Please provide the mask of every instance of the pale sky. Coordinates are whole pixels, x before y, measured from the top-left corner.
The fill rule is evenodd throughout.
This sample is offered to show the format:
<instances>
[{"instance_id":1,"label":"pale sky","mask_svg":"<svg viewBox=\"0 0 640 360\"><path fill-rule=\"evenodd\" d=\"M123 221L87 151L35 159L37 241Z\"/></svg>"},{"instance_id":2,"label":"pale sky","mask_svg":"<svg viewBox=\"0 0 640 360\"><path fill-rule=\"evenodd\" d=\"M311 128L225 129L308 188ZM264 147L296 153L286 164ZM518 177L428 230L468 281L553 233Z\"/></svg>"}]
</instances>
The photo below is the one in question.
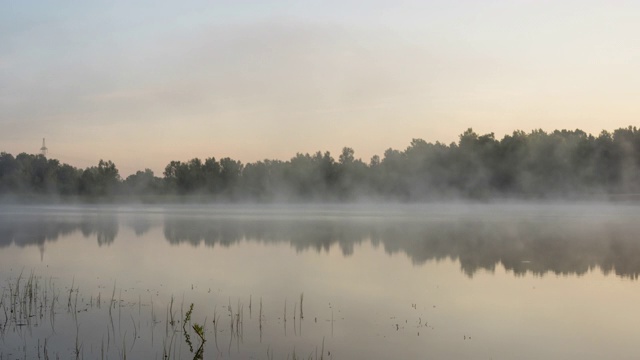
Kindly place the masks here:
<instances>
[{"instance_id":1,"label":"pale sky","mask_svg":"<svg viewBox=\"0 0 640 360\"><path fill-rule=\"evenodd\" d=\"M52 157L82 168L110 158L125 176L148 166L159 175L170 160L228 156L246 163L268 158L286 160L300 152L330 151L337 158L342 147L349 146L365 161L388 148L404 150L413 138L450 143L469 127L482 134L492 132L499 138L515 130L580 129L593 133L638 124L640 109L640 1L410 1L400 0L244 1L240 0L180 1L28 1L0 0L0 151L37 153L45 136Z\"/></svg>"}]
</instances>

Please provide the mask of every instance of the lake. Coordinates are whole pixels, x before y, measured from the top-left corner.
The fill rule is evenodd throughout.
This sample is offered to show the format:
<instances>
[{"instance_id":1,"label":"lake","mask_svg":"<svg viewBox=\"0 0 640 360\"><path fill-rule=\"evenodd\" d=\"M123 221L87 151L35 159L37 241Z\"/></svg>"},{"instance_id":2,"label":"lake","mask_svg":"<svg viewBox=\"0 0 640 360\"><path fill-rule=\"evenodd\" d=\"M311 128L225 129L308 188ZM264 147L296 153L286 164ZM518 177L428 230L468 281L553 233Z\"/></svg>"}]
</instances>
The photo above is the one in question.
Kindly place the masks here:
<instances>
[{"instance_id":1,"label":"lake","mask_svg":"<svg viewBox=\"0 0 640 360\"><path fill-rule=\"evenodd\" d=\"M0 206L0 358L163 359L385 359L449 358L497 359L640 358L637 329L640 299L640 213L634 204L562 204L313 205L117 206Z\"/></svg>"}]
</instances>

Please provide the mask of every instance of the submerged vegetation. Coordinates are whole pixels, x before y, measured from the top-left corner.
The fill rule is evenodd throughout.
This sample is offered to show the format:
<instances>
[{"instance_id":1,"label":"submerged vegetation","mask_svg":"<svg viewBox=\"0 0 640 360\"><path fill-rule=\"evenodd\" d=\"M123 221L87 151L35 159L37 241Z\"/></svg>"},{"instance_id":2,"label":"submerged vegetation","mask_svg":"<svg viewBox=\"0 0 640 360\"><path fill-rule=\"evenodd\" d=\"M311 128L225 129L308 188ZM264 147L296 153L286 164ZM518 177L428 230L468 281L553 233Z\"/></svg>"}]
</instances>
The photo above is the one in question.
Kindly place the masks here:
<instances>
[{"instance_id":1,"label":"submerged vegetation","mask_svg":"<svg viewBox=\"0 0 640 360\"><path fill-rule=\"evenodd\" d=\"M12 195L21 198L57 196L69 199L102 199L113 196L129 199L134 195L142 199L182 199L196 196L218 201L352 201L363 199L407 201L422 201L458 198L476 199L497 198L512 198L633 197L640 192L640 130L631 126L593 136L580 130L546 132L538 130L527 133L516 131L499 140L492 134L479 135L470 129L461 134L456 144L431 143L415 138L404 151L388 149L383 157L373 156L368 163L355 157L354 149L345 147L336 161L330 153L297 154L288 161L268 160L245 164L231 158L179 161L172 161L166 166L162 177L158 177L150 170L139 171L122 180L114 162L101 160L97 165L83 170L40 155L19 154L15 157L5 152L0 154L0 195Z\"/></svg>"},{"instance_id":2,"label":"submerged vegetation","mask_svg":"<svg viewBox=\"0 0 640 360\"><path fill-rule=\"evenodd\" d=\"M244 336L245 319L243 310L245 305L239 299L236 309L232 308L230 300L226 308L231 322L220 325L220 317L214 308L213 321L203 317L203 323L191 322L194 315L194 303L184 312L184 298L180 308L185 317L176 321L173 298L168 306L164 320L156 316L156 306L152 294L149 302L144 302L139 294L137 299L122 299L122 288L117 297L115 283L110 299L101 297L101 293L93 294L82 294L79 287L72 284L68 290L57 286L53 278L45 279L32 273L26 278L21 272L17 277L5 279L5 283L0 285L0 359L28 358L51 359L118 358L204 359L206 350L216 358L247 358L245 357L274 359L274 344L262 343L263 323L266 317L261 310L259 323L259 336ZM322 346L315 345L306 350L308 355L299 356L294 347L286 352L286 359L325 359L325 341L322 337ZM204 347L209 333L215 340L215 346ZM301 335L290 339L292 345L301 340ZM218 346L218 340L226 342L227 347ZM270 316L269 321L280 322L279 318ZM302 327L302 317L294 327ZM153 339L158 336L162 338L161 343ZM332 359L331 352L327 351L327 358ZM213 324L213 329L207 328L207 323ZM302 294L299 302L302 307ZM285 358L281 352L279 358Z\"/></svg>"}]
</instances>

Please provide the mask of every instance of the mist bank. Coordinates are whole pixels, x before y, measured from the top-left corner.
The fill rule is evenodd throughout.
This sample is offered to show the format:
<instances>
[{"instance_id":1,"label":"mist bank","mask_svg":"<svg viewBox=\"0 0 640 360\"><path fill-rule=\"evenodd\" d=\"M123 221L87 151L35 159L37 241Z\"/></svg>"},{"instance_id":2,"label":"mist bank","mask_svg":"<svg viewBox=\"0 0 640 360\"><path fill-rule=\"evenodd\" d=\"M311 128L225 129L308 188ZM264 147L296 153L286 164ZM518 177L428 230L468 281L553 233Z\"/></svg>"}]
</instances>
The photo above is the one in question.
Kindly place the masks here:
<instances>
[{"instance_id":1,"label":"mist bank","mask_svg":"<svg viewBox=\"0 0 640 360\"><path fill-rule=\"evenodd\" d=\"M268 245L287 245L298 251L328 252L337 246L345 258L357 254L359 247L369 244L382 249L387 255L404 254L410 262L418 266L430 261L451 260L458 261L463 272L472 277L479 271L494 271L498 265L517 275L532 274L582 275L599 268L604 273L634 279L640 275L640 224L635 206L582 206L552 205L466 206L416 207L342 209L322 207L301 209L297 207L220 209L176 208L110 209L85 207L44 209L12 207L0 210L0 248L12 246L37 246L44 253L47 244L77 233L100 246L110 246L119 241L130 241L132 236L161 238L173 245L214 248L240 246L246 242L256 242Z\"/></svg>"},{"instance_id":2,"label":"mist bank","mask_svg":"<svg viewBox=\"0 0 640 360\"><path fill-rule=\"evenodd\" d=\"M97 166L79 169L42 155L0 153L0 198L5 202L48 202L52 201L109 202L344 202L375 201L420 202L459 199L470 200L519 199L557 199L640 200L640 130L633 126L609 132L605 130L596 136L577 130L558 130L548 133L538 129L529 133L516 131L497 140L493 133L480 135L469 129L460 135L457 143L446 144L414 139L405 150L387 149L382 157L375 155L367 162L356 157L353 149L346 146L336 160L329 152L298 154L288 160L266 160L244 164L228 157L172 161L166 166L161 178L147 168L123 179L114 162L100 160Z\"/></svg>"}]
</instances>

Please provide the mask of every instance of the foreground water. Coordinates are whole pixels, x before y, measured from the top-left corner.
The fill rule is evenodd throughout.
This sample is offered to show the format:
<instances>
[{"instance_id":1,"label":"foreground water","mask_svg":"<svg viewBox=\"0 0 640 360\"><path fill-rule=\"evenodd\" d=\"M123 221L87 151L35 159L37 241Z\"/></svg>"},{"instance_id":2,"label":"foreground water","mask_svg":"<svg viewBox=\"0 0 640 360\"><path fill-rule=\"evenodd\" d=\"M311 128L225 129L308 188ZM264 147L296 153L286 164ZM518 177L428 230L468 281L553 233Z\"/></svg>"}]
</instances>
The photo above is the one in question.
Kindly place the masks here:
<instances>
[{"instance_id":1,"label":"foreground water","mask_svg":"<svg viewBox=\"0 0 640 360\"><path fill-rule=\"evenodd\" d=\"M508 205L359 206L73 207L0 207L0 358L162 358L249 359L310 358L316 359L461 358L487 359L594 358L638 358L637 336L640 262L640 213L636 206L583 204L571 205Z\"/></svg>"}]
</instances>

